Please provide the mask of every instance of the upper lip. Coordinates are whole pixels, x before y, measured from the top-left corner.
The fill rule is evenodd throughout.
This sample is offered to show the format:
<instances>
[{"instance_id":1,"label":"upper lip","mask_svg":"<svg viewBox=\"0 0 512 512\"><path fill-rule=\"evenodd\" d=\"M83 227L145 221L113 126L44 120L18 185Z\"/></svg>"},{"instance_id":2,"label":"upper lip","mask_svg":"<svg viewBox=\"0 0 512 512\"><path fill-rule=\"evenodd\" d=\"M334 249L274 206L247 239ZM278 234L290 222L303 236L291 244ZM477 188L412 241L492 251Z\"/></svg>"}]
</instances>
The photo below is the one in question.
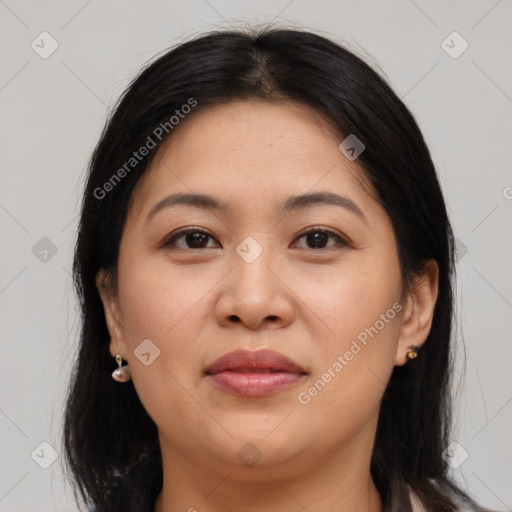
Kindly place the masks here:
<instances>
[{"instance_id":1,"label":"upper lip","mask_svg":"<svg viewBox=\"0 0 512 512\"><path fill-rule=\"evenodd\" d=\"M247 370L261 370L280 371L305 374L307 373L300 365L288 357L272 350L264 349L254 351L239 349L222 355L205 369L205 374L216 374L224 371Z\"/></svg>"}]
</instances>

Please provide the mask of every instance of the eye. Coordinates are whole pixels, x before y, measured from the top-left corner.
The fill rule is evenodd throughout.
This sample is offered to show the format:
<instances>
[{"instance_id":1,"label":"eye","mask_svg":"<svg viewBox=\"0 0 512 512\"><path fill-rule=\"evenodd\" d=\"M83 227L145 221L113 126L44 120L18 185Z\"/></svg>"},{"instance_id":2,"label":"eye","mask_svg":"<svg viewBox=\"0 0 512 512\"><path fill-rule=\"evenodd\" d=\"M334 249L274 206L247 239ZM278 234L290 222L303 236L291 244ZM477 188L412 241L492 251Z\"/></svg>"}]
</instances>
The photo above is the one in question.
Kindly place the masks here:
<instances>
[{"instance_id":1,"label":"eye","mask_svg":"<svg viewBox=\"0 0 512 512\"><path fill-rule=\"evenodd\" d=\"M167 241L163 243L162 247L172 246L185 249L200 249L212 247L209 242L216 240L207 232L201 229L195 228L188 228L178 232L171 236Z\"/></svg>"},{"instance_id":2,"label":"eye","mask_svg":"<svg viewBox=\"0 0 512 512\"><path fill-rule=\"evenodd\" d=\"M221 247L211 234L204 230L199 228L188 228L179 231L166 240L161 247L175 247L183 249L202 249L216 247ZM310 249L316 250L333 248L337 246L342 247L347 246L348 242L334 232L325 228L314 228L301 234L296 240L294 247ZM304 239L304 242L299 242Z\"/></svg>"},{"instance_id":3,"label":"eye","mask_svg":"<svg viewBox=\"0 0 512 512\"><path fill-rule=\"evenodd\" d=\"M297 238L299 241L303 239L305 240L306 246L302 245L302 247L296 243L295 246L302 248L312 249L316 250L334 247L337 245L341 247L347 246L348 244L343 238L332 231L324 228L314 228L304 233ZM329 239L334 240L334 243L329 243Z\"/></svg>"}]
</instances>

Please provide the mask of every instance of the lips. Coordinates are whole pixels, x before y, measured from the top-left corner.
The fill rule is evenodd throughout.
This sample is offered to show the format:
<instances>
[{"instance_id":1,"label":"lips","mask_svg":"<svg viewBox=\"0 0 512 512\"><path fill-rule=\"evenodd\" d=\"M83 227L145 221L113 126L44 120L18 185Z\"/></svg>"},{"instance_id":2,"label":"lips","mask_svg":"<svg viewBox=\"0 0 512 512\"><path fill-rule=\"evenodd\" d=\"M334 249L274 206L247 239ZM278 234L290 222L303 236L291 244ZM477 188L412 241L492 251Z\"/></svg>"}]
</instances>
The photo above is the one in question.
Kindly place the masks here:
<instances>
[{"instance_id":1,"label":"lips","mask_svg":"<svg viewBox=\"0 0 512 512\"><path fill-rule=\"evenodd\" d=\"M255 397L268 395L292 386L304 378L307 374L303 367L286 356L277 352L265 349L256 351L238 350L225 354L205 369L205 377L218 388L238 396Z\"/></svg>"},{"instance_id":2,"label":"lips","mask_svg":"<svg viewBox=\"0 0 512 512\"><path fill-rule=\"evenodd\" d=\"M222 356L204 370L206 374L215 374L226 371L231 371L239 373L263 373L284 372L306 374L306 371L299 365L289 358L277 352L270 350L260 350L256 351L240 350L235 350Z\"/></svg>"}]
</instances>

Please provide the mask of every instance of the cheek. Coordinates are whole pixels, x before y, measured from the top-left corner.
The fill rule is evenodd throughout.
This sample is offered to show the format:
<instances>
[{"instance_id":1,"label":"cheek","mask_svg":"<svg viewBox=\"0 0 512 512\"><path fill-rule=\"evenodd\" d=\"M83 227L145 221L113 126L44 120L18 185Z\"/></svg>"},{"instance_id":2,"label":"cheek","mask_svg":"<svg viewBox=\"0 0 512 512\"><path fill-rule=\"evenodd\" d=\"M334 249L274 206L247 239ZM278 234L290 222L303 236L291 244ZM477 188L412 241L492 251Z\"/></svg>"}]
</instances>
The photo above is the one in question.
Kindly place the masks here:
<instances>
[{"instance_id":1,"label":"cheek","mask_svg":"<svg viewBox=\"0 0 512 512\"><path fill-rule=\"evenodd\" d=\"M373 258L369 255L355 255L345 262L327 271L325 268L294 276L294 291L309 309L314 312L324 325L324 333L332 340L331 345L332 350L343 349L345 344L356 338L358 334L373 326L393 305L401 296L401 280L398 262L392 253L388 259L384 260L381 255L377 258ZM394 319L396 311L392 310L385 320Z\"/></svg>"},{"instance_id":2,"label":"cheek","mask_svg":"<svg viewBox=\"0 0 512 512\"><path fill-rule=\"evenodd\" d=\"M312 349L315 354L315 373L310 380L309 387L304 387L301 403L306 405L327 423L329 418L322 417L327 414L332 418L337 417L349 429L367 420L378 407L387 382L394 367L395 355L400 326L400 313L402 306L399 301L401 293L401 282L399 264L391 251L389 259L360 257L357 263L347 264L339 268L331 275L318 276L296 281L301 287L298 293L307 298L307 306L321 318L328 336L314 340ZM352 419L347 424L347 413Z\"/></svg>"},{"instance_id":3,"label":"cheek","mask_svg":"<svg viewBox=\"0 0 512 512\"><path fill-rule=\"evenodd\" d=\"M200 326L195 322L190 322L190 315L201 302L218 279L213 275L199 275L190 268L174 267L164 262L141 258L137 259L127 260L124 264L120 263L120 285L119 294L121 298L121 308L127 329L132 335L132 342L139 338L154 338L156 343L167 343L175 338L178 333L183 333L184 328L190 329L192 334Z\"/></svg>"},{"instance_id":4,"label":"cheek","mask_svg":"<svg viewBox=\"0 0 512 512\"><path fill-rule=\"evenodd\" d=\"M121 302L122 319L126 334L127 358L131 368L133 381L138 393L148 412L158 414L158 404L173 402L179 403L183 396L183 386L188 389L193 381L198 378L199 367L197 358L200 353L200 341L205 322L211 317L205 308L213 308L208 302L209 297L208 293L219 279L215 274L200 275L192 269L172 268L167 264L141 257L138 261L134 259L119 263L119 294ZM147 365L137 357L143 346L149 346L151 363ZM140 345L146 339L152 340L150 344Z\"/></svg>"},{"instance_id":5,"label":"cheek","mask_svg":"<svg viewBox=\"0 0 512 512\"><path fill-rule=\"evenodd\" d=\"M191 270L172 269L169 265L141 260L137 261L127 259L119 264L119 293L128 350L127 355L132 374L132 379L138 395L145 408L157 425L176 425L176 410L180 419L201 424L203 416L188 392L197 377L197 369L200 335L207 317L205 307L213 307L207 304L208 292L219 279L215 275L199 276ZM142 340L150 339L156 348L149 346L151 364L146 365L137 356Z\"/></svg>"},{"instance_id":6,"label":"cheek","mask_svg":"<svg viewBox=\"0 0 512 512\"><path fill-rule=\"evenodd\" d=\"M341 300L336 306L342 307L340 316L326 317L337 333L328 339L316 340L312 352L316 354L315 367L306 385L297 391L297 401L302 409L304 421L310 424L312 429L319 428L327 438L342 438L347 439L357 435L376 420L384 391L393 370L400 322L396 311L391 304L381 307L366 301L364 313L359 308L351 309L347 303L347 308L343 309L344 304ZM381 320L380 314L384 315L385 320Z\"/></svg>"}]
</instances>

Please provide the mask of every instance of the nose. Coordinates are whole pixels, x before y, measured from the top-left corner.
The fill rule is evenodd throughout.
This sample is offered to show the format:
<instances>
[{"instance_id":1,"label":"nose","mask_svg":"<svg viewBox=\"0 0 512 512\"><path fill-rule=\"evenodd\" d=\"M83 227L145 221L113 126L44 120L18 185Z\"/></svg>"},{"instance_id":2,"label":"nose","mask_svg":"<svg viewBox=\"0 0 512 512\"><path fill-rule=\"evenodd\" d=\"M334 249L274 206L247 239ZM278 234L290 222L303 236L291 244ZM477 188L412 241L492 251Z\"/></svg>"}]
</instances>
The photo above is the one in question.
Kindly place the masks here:
<instances>
[{"instance_id":1,"label":"nose","mask_svg":"<svg viewBox=\"0 0 512 512\"><path fill-rule=\"evenodd\" d=\"M227 327L239 323L252 330L264 328L280 328L285 327L293 322L295 312L293 300L293 294L286 282L286 278L279 269L276 260L272 261L271 250L264 250L262 254L254 261L250 263L246 262L235 252L231 261L233 268L222 282L222 288L215 312L217 322L222 326Z\"/></svg>"}]
</instances>

